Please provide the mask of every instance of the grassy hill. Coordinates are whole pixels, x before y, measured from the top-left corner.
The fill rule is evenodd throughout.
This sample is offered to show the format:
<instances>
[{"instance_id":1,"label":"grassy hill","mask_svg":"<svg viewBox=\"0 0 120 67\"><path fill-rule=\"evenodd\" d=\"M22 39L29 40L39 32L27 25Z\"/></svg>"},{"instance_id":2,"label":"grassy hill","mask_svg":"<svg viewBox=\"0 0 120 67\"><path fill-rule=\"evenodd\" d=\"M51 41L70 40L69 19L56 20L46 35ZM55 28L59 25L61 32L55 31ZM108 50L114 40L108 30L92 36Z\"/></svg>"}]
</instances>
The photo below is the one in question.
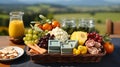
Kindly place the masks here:
<instances>
[{"instance_id":1,"label":"grassy hill","mask_svg":"<svg viewBox=\"0 0 120 67\"><path fill-rule=\"evenodd\" d=\"M23 11L27 13L29 12L33 13L37 13L35 12L39 13L46 10L46 11L54 13L71 13L76 12L74 13L79 12L108 12L115 11L119 12L120 10L120 5L119 4L117 5L110 5L96 6L71 6L73 5L69 6L66 6L55 4L41 3L39 4L34 4L30 5L26 4L0 4L0 11L1 9L0 14L1 12L5 13L3 12L8 13L11 11L17 11L18 10Z\"/></svg>"},{"instance_id":2,"label":"grassy hill","mask_svg":"<svg viewBox=\"0 0 120 67\"><path fill-rule=\"evenodd\" d=\"M96 29L100 31L101 35L102 34L106 32L105 27L105 23L106 19L110 19L114 21L120 21L120 7L119 5L107 6L65 6L53 4L42 4L26 5L21 5L23 4L19 5L15 4L11 5L7 4L9 5L0 5L0 26L8 26L9 22L9 12L14 11L23 11L25 13L24 17L25 15L24 19L25 19L24 23L27 25L29 25L30 21L37 20L39 19L38 15L41 14L43 14L47 16L51 15L52 16L58 20L61 20L61 18L75 18L77 21L78 23L78 19L85 18L94 18L95 20ZM0 28L0 32L1 30L1 29L5 28L3 27L4 28Z\"/></svg>"}]
</instances>

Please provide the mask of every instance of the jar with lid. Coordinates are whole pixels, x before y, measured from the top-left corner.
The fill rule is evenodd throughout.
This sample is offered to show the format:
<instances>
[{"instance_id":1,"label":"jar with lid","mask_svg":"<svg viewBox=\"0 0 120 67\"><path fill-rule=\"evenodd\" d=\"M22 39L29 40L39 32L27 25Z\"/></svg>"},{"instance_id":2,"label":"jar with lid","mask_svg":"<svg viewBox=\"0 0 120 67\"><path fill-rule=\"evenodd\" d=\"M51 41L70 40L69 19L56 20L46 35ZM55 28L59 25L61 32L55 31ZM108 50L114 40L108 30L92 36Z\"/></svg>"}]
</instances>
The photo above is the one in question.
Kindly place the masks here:
<instances>
[{"instance_id":1,"label":"jar with lid","mask_svg":"<svg viewBox=\"0 0 120 67\"><path fill-rule=\"evenodd\" d=\"M62 19L62 26L61 24L62 29L66 31L69 35L73 33L75 30L76 32L77 27L76 24L75 19Z\"/></svg>"},{"instance_id":2,"label":"jar with lid","mask_svg":"<svg viewBox=\"0 0 120 67\"><path fill-rule=\"evenodd\" d=\"M16 12L10 12L10 16L9 29L9 34L10 38L15 39L20 39L21 37L21 40L24 35L24 30L25 32L24 28L23 19L22 18L24 13L20 11Z\"/></svg>"},{"instance_id":3,"label":"jar with lid","mask_svg":"<svg viewBox=\"0 0 120 67\"><path fill-rule=\"evenodd\" d=\"M88 19L83 19L83 18L79 20L77 30L80 31L88 32L89 30L88 23Z\"/></svg>"},{"instance_id":4,"label":"jar with lid","mask_svg":"<svg viewBox=\"0 0 120 67\"><path fill-rule=\"evenodd\" d=\"M95 31L95 27L94 20L93 19L89 19L88 28L89 28L89 32L94 32Z\"/></svg>"}]
</instances>

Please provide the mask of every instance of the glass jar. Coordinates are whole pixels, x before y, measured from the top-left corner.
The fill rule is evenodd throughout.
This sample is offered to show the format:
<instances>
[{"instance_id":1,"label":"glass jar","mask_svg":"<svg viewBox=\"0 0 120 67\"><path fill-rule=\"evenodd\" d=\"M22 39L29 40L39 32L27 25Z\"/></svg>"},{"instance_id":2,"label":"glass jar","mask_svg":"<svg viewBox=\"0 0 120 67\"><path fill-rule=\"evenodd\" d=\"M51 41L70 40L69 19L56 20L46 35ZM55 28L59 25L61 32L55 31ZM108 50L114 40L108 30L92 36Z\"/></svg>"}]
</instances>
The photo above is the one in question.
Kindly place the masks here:
<instances>
[{"instance_id":1,"label":"glass jar","mask_svg":"<svg viewBox=\"0 0 120 67\"><path fill-rule=\"evenodd\" d=\"M80 31L88 32L89 31L88 24L88 19L80 19L79 21L77 30Z\"/></svg>"},{"instance_id":2,"label":"glass jar","mask_svg":"<svg viewBox=\"0 0 120 67\"><path fill-rule=\"evenodd\" d=\"M89 32L94 32L95 31L95 27L94 20L92 19L90 19L88 24Z\"/></svg>"},{"instance_id":3,"label":"glass jar","mask_svg":"<svg viewBox=\"0 0 120 67\"><path fill-rule=\"evenodd\" d=\"M68 34L72 34L75 30L76 31L77 28L75 27L77 27L76 24L75 20L73 19L62 19L62 26L61 24L62 29L64 29Z\"/></svg>"},{"instance_id":4,"label":"glass jar","mask_svg":"<svg viewBox=\"0 0 120 67\"><path fill-rule=\"evenodd\" d=\"M16 38L24 36L24 28L23 19L22 18L24 13L22 12L10 12L10 16L9 29L9 36L15 38Z\"/></svg>"}]
</instances>

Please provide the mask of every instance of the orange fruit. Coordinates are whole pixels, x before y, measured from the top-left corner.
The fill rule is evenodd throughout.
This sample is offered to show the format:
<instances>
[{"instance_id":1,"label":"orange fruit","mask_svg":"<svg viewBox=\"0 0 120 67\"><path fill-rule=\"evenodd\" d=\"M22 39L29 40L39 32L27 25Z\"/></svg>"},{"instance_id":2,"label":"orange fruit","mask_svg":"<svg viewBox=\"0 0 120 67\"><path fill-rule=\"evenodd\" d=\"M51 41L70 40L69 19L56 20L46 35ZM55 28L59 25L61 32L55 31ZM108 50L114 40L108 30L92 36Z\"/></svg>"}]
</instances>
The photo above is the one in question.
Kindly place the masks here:
<instances>
[{"instance_id":1,"label":"orange fruit","mask_svg":"<svg viewBox=\"0 0 120 67\"><path fill-rule=\"evenodd\" d=\"M40 24L37 26L41 29L42 29L42 25Z\"/></svg>"},{"instance_id":2,"label":"orange fruit","mask_svg":"<svg viewBox=\"0 0 120 67\"><path fill-rule=\"evenodd\" d=\"M114 45L110 42L105 42L104 45L103 44L105 51L106 49L107 54L109 54L113 53L114 49Z\"/></svg>"},{"instance_id":3,"label":"orange fruit","mask_svg":"<svg viewBox=\"0 0 120 67\"><path fill-rule=\"evenodd\" d=\"M52 26L48 23L44 23L46 24L43 24L42 29L44 30L48 30L48 31L52 30Z\"/></svg>"},{"instance_id":4,"label":"orange fruit","mask_svg":"<svg viewBox=\"0 0 120 67\"><path fill-rule=\"evenodd\" d=\"M56 27L60 27L60 22L59 22L55 20L52 22L52 27L55 28Z\"/></svg>"}]
</instances>

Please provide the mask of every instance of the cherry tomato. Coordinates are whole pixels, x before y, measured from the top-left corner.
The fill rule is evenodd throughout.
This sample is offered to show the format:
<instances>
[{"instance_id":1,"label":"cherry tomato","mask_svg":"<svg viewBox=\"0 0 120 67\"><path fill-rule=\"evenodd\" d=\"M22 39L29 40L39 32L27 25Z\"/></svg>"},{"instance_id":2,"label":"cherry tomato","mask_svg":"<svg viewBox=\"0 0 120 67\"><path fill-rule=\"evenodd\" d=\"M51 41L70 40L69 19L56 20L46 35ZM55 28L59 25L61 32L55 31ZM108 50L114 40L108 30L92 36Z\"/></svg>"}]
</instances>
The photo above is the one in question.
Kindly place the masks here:
<instances>
[{"instance_id":1,"label":"cherry tomato","mask_svg":"<svg viewBox=\"0 0 120 67\"><path fill-rule=\"evenodd\" d=\"M48 23L44 23L46 24L43 24L42 29L44 30L48 30L48 31L52 30L52 26Z\"/></svg>"},{"instance_id":2,"label":"cherry tomato","mask_svg":"<svg viewBox=\"0 0 120 67\"><path fill-rule=\"evenodd\" d=\"M109 54L113 53L114 49L114 45L110 42L105 42L104 45L103 45L107 53L108 54Z\"/></svg>"},{"instance_id":3,"label":"cherry tomato","mask_svg":"<svg viewBox=\"0 0 120 67\"><path fill-rule=\"evenodd\" d=\"M54 20L52 23L52 27L55 28L56 27L60 27L60 23L58 21Z\"/></svg>"}]
</instances>

